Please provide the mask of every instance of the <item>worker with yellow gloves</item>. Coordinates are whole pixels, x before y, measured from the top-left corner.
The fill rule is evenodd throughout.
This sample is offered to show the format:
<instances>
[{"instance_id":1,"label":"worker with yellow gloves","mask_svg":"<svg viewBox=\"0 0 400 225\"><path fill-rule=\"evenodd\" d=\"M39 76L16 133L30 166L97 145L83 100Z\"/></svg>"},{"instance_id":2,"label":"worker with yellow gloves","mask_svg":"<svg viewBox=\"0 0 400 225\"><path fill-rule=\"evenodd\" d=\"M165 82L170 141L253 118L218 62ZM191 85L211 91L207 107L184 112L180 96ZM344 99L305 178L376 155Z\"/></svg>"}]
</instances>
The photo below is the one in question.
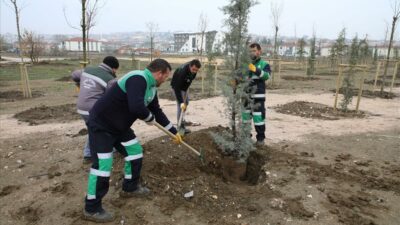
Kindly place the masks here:
<instances>
[{"instance_id":1,"label":"worker with yellow gloves","mask_svg":"<svg viewBox=\"0 0 400 225\"><path fill-rule=\"evenodd\" d=\"M255 145L260 146L264 145L265 135L265 92L266 86L265 81L271 77L271 72L270 65L265 61L260 58L262 53L261 46L257 43L252 43L250 46L250 55L252 62L248 66L248 74L247 78L249 81L249 86L252 88L248 88L248 93L253 101L252 101L253 108L248 101L245 101L244 110L242 113L242 121L245 123L251 123L251 119L253 119L254 124L256 132L256 137L257 141Z\"/></svg>"},{"instance_id":2,"label":"worker with yellow gloves","mask_svg":"<svg viewBox=\"0 0 400 225\"><path fill-rule=\"evenodd\" d=\"M163 112L159 104L157 94L157 89L170 75L171 67L169 63L162 59L156 59L149 64L145 70L131 71L119 79L116 84L107 91L105 95L96 102L90 111L88 126L90 146L93 162L89 174L86 198L85 199L84 218L88 220L99 222L107 222L113 220L113 216L102 208L102 198L108 193L113 157L113 146L118 143L125 147L121 150L117 149L124 157L125 164L124 169L124 177L120 197L147 196L151 191L139 182L141 172L143 155L143 149L130 126L138 119L142 120L151 126L156 121L169 131L175 135L173 141L178 144L182 143L182 138Z\"/></svg>"}]
</instances>

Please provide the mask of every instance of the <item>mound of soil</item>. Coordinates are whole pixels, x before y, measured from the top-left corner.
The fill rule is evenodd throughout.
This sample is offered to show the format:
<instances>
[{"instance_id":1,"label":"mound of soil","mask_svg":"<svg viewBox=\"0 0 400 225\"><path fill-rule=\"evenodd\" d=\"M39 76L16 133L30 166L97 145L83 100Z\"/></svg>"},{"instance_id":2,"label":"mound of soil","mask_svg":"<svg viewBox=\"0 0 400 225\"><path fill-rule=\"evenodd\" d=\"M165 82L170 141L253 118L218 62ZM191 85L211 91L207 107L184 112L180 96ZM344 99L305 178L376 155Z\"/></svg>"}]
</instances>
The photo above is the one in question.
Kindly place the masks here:
<instances>
[{"instance_id":1,"label":"mound of soil","mask_svg":"<svg viewBox=\"0 0 400 225\"><path fill-rule=\"evenodd\" d=\"M66 66L71 65L70 63L59 61L51 61L43 60L45 61L41 61L37 63L34 64L37 65L45 65L60 66Z\"/></svg>"},{"instance_id":2,"label":"mound of soil","mask_svg":"<svg viewBox=\"0 0 400 225\"><path fill-rule=\"evenodd\" d=\"M189 150L183 146L179 147L171 142L168 137L161 137L153 140L143 145L145 155L142 176L142 182L146 182L157 198L153 200L161 207L161 212L166 215L172 215L175 210L182 207L198 213L208 219L211 224L223 224L224 219L220 215L224 212L242 211L244 213L258 213L256 205L255 207L251 196L256 195L252 190L252 184L258 183L266 158L261 155L257 152L253 152L248 160L247 167L248 169L244 171L245 175L242 179L242 181L230 182L231 178L236 176L236 174L231 174L230 171L242 170L242 165L233 163L229 159L222 155L214 143L211 132L220 132L226 129L222 127L215 127L194 132L185 136L185 141L195 148L203 152L204 156L203 162ZM116 157L113 168L113 177L123 178L124 162L122 157ZM121 207L124 203L114 200L112 204ZM193 191L193 197L189 197L185 198L183 194ZM276 196L273 192L267 191L264 196ZM118 179L114 184L116 188L120 187ZM230 167L226 168L227 161ZM244 199L242 195L247 195ZM247 209L253 205L252 209ZM168 157L165 157L167 152Z\"/></svg>"},{"instance_id":3,"label":"mound of soil","mask_svg":"<svg viewBox=\"0 0 400 225\"><path fill-rule=\"evenodd\" d=\"M26 222L26 224L36 224L40 219L42 217L43 211L39 208L34 207L33 204L32 205L23 207L21 208L16 212L15 211L14 217L18 219Z\"/></svg>"},{"instance_id":4,"label":"mound of soil","mask_svg":"<svg viewBox=\"0 0 400 225\"><path fill-rule=\"evenodd\" d=\"M339 109L335 110L333 108L323 104L303 101L295 101L286 104L280 105L274 108L277 112L285 114L294 115L307 118L319 119L328 120L337 120L341 118L361 118L365 117L365 113L361 112L356 113L353 109L346 112L340 111Z\"/></svg>"},{"instance_id":5,"label":"mound of soil","mask_svg":"<svg viewBox=\"0 0 400 225\"><path fill-rule=\"evenodd\" d=\"M316 77L309 77L297 76L293 76L287 75L285 76L281 76L281 79L288 80L303 81L309 81L316 80L320 80L320 78Z\"/></svg>"},{"instance_id":6,"label":"mound of soil","mask_svg":"<svg viewBox=\"0 0 400 225\"><path fill-rule=\"evenodd\" d=\"M270 150L267 170L284 171L294 171L289 174L297 174L299 167L308 178L308 183L313 185L323 183L320 187L319 190L326 195L327 202L323 205L328 209L330 213L337 216L339 222L347 225L360 224L378 224L372 219L376 218L376 214L381 210L385 210L387 208L378 201L378 197L373 195L368 191L358 191L355 189L347 189L339 184L347 183L352 187L355 185L360 185L362 190L372 189L386 191L392 191L398 195L400 192L400 181L389 173L384 175L374 175L367 171L363 173L358 173L358 165L350 165L342 164L341 168L334 165L323 165L311 160L303 159L293 154L282 151ZM327 183L326 178L335 180L339 185L335 188L331 186L327 191L322 186ZM339 154L337 158L344 158L346 161L350 156ZM287 183L277 183L281 186L287 185Z\"/></svg>"},{"instance_id":7,"label":"mound of soil","mask_svg":"<svg viewBox=\"0 0 400 225\"><path fill-rule=\"evenodd\" d=\"M374 85L374 82L376 81L372 80L366 80L365 79L364 84L369 84ZM391 83L391 79L390 81L385 81L385 85L386 87L390 87ZM394 87L400 87L400 82L394 82ZM377 80L377 86L381 86L382 82L382 80Z\"/></svg>"},{"instance_id":8,"label":"mound of soil","mask_svg":"<svg viewBox=\"0 0 400 225\"><path fill-rule=\"evenodd\" d=\"M386 99L391 99L396 97L398 96L393 93L390 93L386 91L384 91L381 95L380 91L363 90L362 95L362 97L371 98L377 98L375 97ZM358 96L358 93L359 89L355 88L353 89L352 90L352 95L354 96ZM342 88L339 89L339 94L343 94L344 93L344 89ZM331 92L336 93L336 89L331 89Z\"/></svg>"},{"instance_id":9,"label":"mound of soil","mask_svg":"<svg viewBox=\"0 0 400 225\"><path fill-rule=\"evenodd\" d=\"M56 81L67 82L73 81L72 80L71 76L64 76L58 79L56 79Z\"/></svg>"},{"instance_id":10,"label":"mound of soil","mask_svg":"<svg viewBox=\"0 0 400 225\"><path fill-rule=\"evenodd\" d=\"M15 191L19 190L20 188L20 186L14 185L8 185L4 187L3 187L0 192L0 197L8 195Z\"/></svg>"},{"instance_id":11,"label":"mound of soil","mask_svg":"<svg viewBox=\"0 0 400 225\"><path fill-rule=\"evenodd\" d=\"M276 90L281 89L283 88L279 86L275 80L275 82L272 86L271 82L266 82L266 89L269 90Z\"/></svg>"},{"instance_id":12,"label":"mound of soil","mask_svg":"<svg viewBox=\"0 0 400 225\"><path fill-rule=\"evenodd\" d=\"M337 76L338 74L338 72L336 71L317 71L316 73L321 76Z\"/></svg>"},{"instance_id":13,"label":"mound of soil","mask_svg":"<svg viewBox=\"0 0 400 225\"><path fill-rule=\"evenodd\" d=\"M189 135L185 136L185 141L196 148L202 153L203 157L200 161L196 159L199 164L188 165L184 162L185 166L191 166L188 168L184 167L183 173L192 171L194 166L200 169L204 172L214 174L226 181L236 181L240 180L245 181L247 180L256 185L260 175L261 168L266 159L255 152L254 151L248 159L247 164L238 162L228 157L223 155L218 146L214 142L212 136L212 132L219 133L226 130L226 128L220 126L199 131ZM170 143L163 142L164 138L160 141L156 141L146 144L143 148L158 149L173 147L175 150L176 146ZM154 168L154 172L165 174L165 176L169 176L178 172L177 168L173 168L172 173L168 173L169 170L163 167L162 164L157 164ZM188 155L192 153L187 149L178 149L181 151L187 151ZM238 174L242 174L244 176L238 176Z\"/></svg>"},{"instance_id":14,"label":"mound of soil","mask_svg":"<svg viewBox=\"0 0 400 225\"><path fill-rule=\"evenodd\" d=\"M26 99L28 99L23 97L23 93L21 91L17 91L14 90L10 91L6 91L0 92L0 101L5 102L13 102L13 101ZM35 98L39 97L44 96L44 93L40 91L34 90L32 90L32 98Z\"/></svg>"},{"instance_id":15,"label":"mound of soil","mask_svg":"<svg viewBox=\"0 0 400 225\"><path fill-rule=\"evenodd\" d=\"M14 117L20 121L29 123L31 125L35 125L47 123L63 123L71 121L80 119L79 115L76 111L76 104L64 104L66 105L51 106L47 106L43 105L41 106L32 108L21 112L14 115Z\"/></svg>"},{"instance_id":16,"label":"mound of soil","mask_svg":"<svg viewBox=\"0 0 400 225\"><path fill-rule=\"evenodd\" d=\"M77 134L72 135L72 137L75 137L84 136L88 134L88 130L86 128L82 128Z\"/></svg>"}]
</instances>

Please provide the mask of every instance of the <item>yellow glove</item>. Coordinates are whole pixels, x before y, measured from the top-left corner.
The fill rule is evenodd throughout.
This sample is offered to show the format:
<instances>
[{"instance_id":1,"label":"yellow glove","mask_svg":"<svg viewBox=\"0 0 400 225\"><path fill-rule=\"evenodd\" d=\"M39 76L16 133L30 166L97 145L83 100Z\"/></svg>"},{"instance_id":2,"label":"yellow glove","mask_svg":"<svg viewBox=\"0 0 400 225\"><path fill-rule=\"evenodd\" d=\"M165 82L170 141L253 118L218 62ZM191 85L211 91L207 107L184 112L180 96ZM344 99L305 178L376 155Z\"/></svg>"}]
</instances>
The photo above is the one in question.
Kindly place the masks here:
<instances>
[{"instance_id":1,"label":"yellow glove","mask_svg":"<svg viewBox=\"0 0 400 225\"><path fill-rule=\"evenodd\" d=\"M173 139L173 142L176 144L181 144L183 140L181 135L178 133L177 133Z\"/></svg>"},{"instance_id":2,"label":"yellow glove","mask_svg":"<svg viewBox=\"0 0 400 225\"><path fill-rule=\"evenodd\" d=\"M231 79L230 81L230 85L233 87L237 86L237 80L235 79Z\"/></svg>"},{"instance_id":3,"label":"yellow glove","mask_svg":"<svg viewBox=\"0 0 400 225\"><path fill-rule=\"evenodd\" d=\"M79 93L80 91L80 87L77 86L76 88L76 92Z\"/></svg>"},{"instance_id":4,"label":"yellow glove","mask_svg":"<svg viewBox=\"0 0 400 225\"><path fill-rule=\"evenodd\" d=\"M249 64L248 68L251 72L255 73L256 71L256 66L253 64Z\"/></svg>"},{"instance_id":5,"label":"yellow glove","mask_svg":"<svg viewBox=\"0 0 400 225\"><path fill-rule=\"evenodd\" d=\"M181 105L180 106L182 111L186 111L187 105L185 103L181 103Z\"/></svg>"}]
</instances>

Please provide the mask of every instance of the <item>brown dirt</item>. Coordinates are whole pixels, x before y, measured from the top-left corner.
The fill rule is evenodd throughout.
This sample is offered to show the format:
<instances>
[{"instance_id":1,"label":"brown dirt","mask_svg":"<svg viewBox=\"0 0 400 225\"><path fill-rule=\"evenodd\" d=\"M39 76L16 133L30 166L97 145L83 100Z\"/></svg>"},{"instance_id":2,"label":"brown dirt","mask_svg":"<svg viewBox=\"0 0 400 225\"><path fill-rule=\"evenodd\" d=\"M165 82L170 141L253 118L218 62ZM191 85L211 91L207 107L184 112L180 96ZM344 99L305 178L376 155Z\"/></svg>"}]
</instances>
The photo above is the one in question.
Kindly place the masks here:
<instances>
[{"instance_id":1,"label":"brown dirt","mask_svg":"<svg viewBox=\"0 0 400 225\"><path fill-rule=\"evenodd\" d=\"M0 92L0 102L11 102L19 100L30 100L28 99L23 97L23 93L20 91L3 91L5 92ZM34 90L32 92L32 98L36 98L39 97L44 96L44 93L40 91Z\"/></svg>"},{"instance_id":2,"label":"brown dirt","mask_svg":"<svg viewBox=\"0 0 400 225\"><path fill-rule=\"evenodd\" d=\"M258 180L253 184L252 180L233 182L226 180L217 164L223 159L214 160L217 165L205 168L194 154L185 149L171 144L168 137L156 138L163 134L154 128L138 122L134 128L140 139L145 143L142 180L153 192L152 197L141 199L124 199L119 197L123 159L116 153L110 190L104 200L104 207L116 214L116 220L107 224L236 224L293 224L300 225L379 224L396 225L400 224L399 210L400 155L398 150L400 133L397 101L389 101L378 98L362 100L361 108L372 113L367 118L327 121L295 117L271 111L269 115L267 146L254 152L253 159L247 166L248 172L254 165ZM24 224L65 224L88 225L93 223L82 220L83 198L86 190L89 165L82 165L82 150L86 136L77 136L84 125L82 120L66 124L58 124L65 119L59 117L56 124L33 126L18 122L10 116L16 113L45 103L49 106L77 101L74 85L51 80L32 80L32 87L38 90L46 90L46 96L29 101L1 102L0 163L0 193L3 189L5 195L0 196L0 223L5 225ZM317 81L280 81L279 90L268 92L268 108L298 100L305 100L322 103L334 101L329 91L335 84L335 76L326 76ZM220 125L225 126L228 122L223 113L222 99L218 97L193 102L187 119L202 123L201 127L193 127L193 130ZM207 133L199 131L187 136L186 141L198 149L205 151L213 146ZM173 118L176 111L175 103L162 99L160 104L169 117ZM3 82L12 90L18 90L19 82ZM193 189L194 197L186 200L183 195ZM304 76L304 71L290 71L290 75ZM217 156L216 149L209 151ZM368 79L375 77L373 71ZM15 186L20 188L11 188L6 186ZM163 89L169 90L168 84ZM377 117L373 113L381 113Z\"/></svg>"},{"instance_id":3,"label":"brown dirt","mask_svg":"<svg viewBox=\"0 0 400 225\"><path fill-rule=\"evenodd\" d=\"M29 123L31 125L35 125L47 123L65 123L74 120L78 120L80 118L76 111L76 104L64 104L66 105L50 106L46 106L44 105L26 110L16 114L14 117L20 121Z\"/></svg>"},{"instance_id":4,"label":"brown dirt","mask_svg":"<svg viewBox=\"0 0 400 225\"><path fill-rule=\"evenodd\" d=\"M365 117L365 113L361 112L357 113L353 110L350 110L346 113L339 110L334 110L333 108L323 104L303 101L295 101L285 104L277 106L273 108L279 113L294 115L307 118L313 118L327 120L337 120L341 118L361 118Z\"/></svg>"},{"instance_id":5,"label":"brown dirt","mask_svg":"<svg viewBox=\"0 0 400 225\"><path fill-rule=\"evenodd\" d=\"M281 76L281 79L286 80L304 81L308 81L319 80L321 79L317 77L312 77L296 76L287 75L285 76Z\"/></svg>"},{"instance_id":6,"label":"brown dirt","mask_svg":"<svg viewBox=\"0 0 400 225\"><path fill-rule=\"evenodd\" d=\"M14 217L21 221L21 220L26 222L28 224L37 224L41 217L43 212L42 211L40 208L35 208L32 203L32 205L31 206L27 206L21 207L18 211L14 213Z\"/></svg>"},{"instance_id":7,"label":"brown dirt","mask_svg":"<svg viewBox=\"0 0 400 225\"><path fill-rule=\"evenodd\" d=\"M88 130L85 128L81 128L83 129L79 130L79 132L71 136L74 137L84 136L88 134Z\"/></svg>"},{"instance_id":8,"label":"brown dirt","mask_svg":"<svg viewBox=\"0 0 400 225\"><path fill-rule=\"evenodd\" d=\"M227 156L222 155L222 154L218 147L214 142L211 136L211 132L220 132L227 128L219 127L215 127L208 129L204 129L185 136L185 141L194 146L200 146L198 149L204 156L203 160L195 159L196 164L190 165L183 164L186 166L181 169L179 164L175 164L173 168L166 168L166 165L162 163L157 163L152 170L152 172L167 176L179 175L178 170L183 172L182 176L188 175L184 172L190 172L194 170L199 169L204 172L216 175L226 181L236 182L241 180L245 181L248 180L255 184L256 184L261 174L262 166L266 160L258 154L253 152L247 163L250 167L246 170L246 163L241 163ZM176 146L172 145L169 143L165 143L165 138L163 137L143 145L145 149L167 149L167 151L174 151ZM181 147L180 151L185 151L189 154L191 154L189 150Z\"/></svg>"},{"instance_id":9,"label":"brown dirt","mask_svg":"<svg viewBox=\"0 0 400 225\"><path fill-rule=\"evenodd\" d=\"M144 165L141 179L154 193L148 198L142 200L118 198L123 170L123 159L119 154L115 155L110 191L104 200L105 208L116 212L116 219L112 224L119 224L122 219L127 224L263 224L278 224L289 219L295 224L396 224L397 219L389 214L394 212L396 205L390 202L392 197L396 203L400 192L400 168L395 161L370 160L364 159L365 152L375 151L376 147L367 141L372 139L367 135L362 136L336 137L314 136L310 143L282 143L257 149L251 153L247 167L248 181L231 182L224 178L221 165L222 158L212 141L210 131L218 132L225 128L215 127L190 133L185 140L196 148L204 150L207 161L205 165L189 151L171 143L167 136L154 139L144 145ZM8 224L24 223L31 224L53 224L61 218L65 221L61 224L88 224L81 218L82 198L85 188L88 165L80 166L81 148L85 138L81 137L79 144L74 144L78 138L63 138L66 134L40 133L28 137L3 140L0 146L10 146L10 150L17 154L0 154L8 157L0 157L0 164L9 166L8 170L0 169L0 175L4 178L0 185L4 185L4 179L21 189L3 188L7 194L0 198L6 204L0 207L0 211L5 213ZM15 177L14 167L15 160L30 155L27 161L19 176ZM385 143L386 151L397 152L398 140L390 138L391 142L376 142L377 146ZM39 176L23 182L18 178L45 172L50 176ZM357 149L351 141L353 138L362 139ZM189 191L194 191L194 197L186 199L182 196ZM15 198L26 192L24 201L13 202ZM332 147L348 149L342 152ZM44 156L50 161L41 163ZM29 152L23 149L29 145ZM311 191L313 198L307 197ZM389 158L398 158L392 154ZM362 151L356 151L362 146Z\"/></svg>"},{"instance_id":10,"label":"brown dirt","mask_svg":"<svg viewBox=\"0 0 400 225\"><path fill-rule=\"evenodd\" d=\"M369 84L374 85L375 80L365 80L364 82L365 84ZM391 81L385 81L385 85L386 87L390 87L391 83ZM400 87L400 82L394 82L394 87ZM379 86L382 84L382 80L377 80L377 86L381 87Z\"/></svg>"},{"instance_id":11,"label":"brown dirt","mask_svg":"<svg viewBox=\"0 0 400 225\"><path fill-rule=\"evenodd\" d=\"M69 82L73 81L71 77L72 76L66 76L56 79L56 81Z\"/></svg>"},{"instance_id":12,"label":"brown dirt","mask_svg":"<svg viewBox=\"0 0 400 225\"><path fill-rule=\"evenodd\" d=\"M8 185L4 187L3 187L0 192L0 197L8 195L15 191L19 190L20 188L20 186L12 185Z\"/></svg>"},{"instance_id":13,"label":"brown dirt","mask_svg":"<svg viewBox=\"0 0 400 225\"><path fill-rule=\"evenodd\" d=\"M362 95L362 97L371 98L379 98L388 99L392 99L396 97L397 97L397 95L393 93L389 93L388 91L384 91L381 95L380 91L363 90ZM353 91L352 92L353 96L358 96L358 91L360 90L355 88L351 90ZM339 89L339 94L343 94L344 89L342 88ZM331 89L331 93L332 92L336 93L336 89Z\"/></svg>"}]
</instances>

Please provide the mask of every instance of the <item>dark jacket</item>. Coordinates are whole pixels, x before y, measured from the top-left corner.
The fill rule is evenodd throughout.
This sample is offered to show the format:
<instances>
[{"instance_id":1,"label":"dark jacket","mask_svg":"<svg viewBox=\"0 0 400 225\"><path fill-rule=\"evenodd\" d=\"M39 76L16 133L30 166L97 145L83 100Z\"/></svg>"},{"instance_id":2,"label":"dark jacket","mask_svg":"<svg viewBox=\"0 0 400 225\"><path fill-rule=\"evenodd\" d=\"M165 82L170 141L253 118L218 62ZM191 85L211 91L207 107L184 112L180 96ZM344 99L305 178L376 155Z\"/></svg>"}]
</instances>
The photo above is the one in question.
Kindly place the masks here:
<instances>
[{"instance_id":1,"label":"dark jacket","mask_svg":"<svg viewBox=\"0 0 400 225\"><path fill-rule=\"evenodd\" d=\"M137 119L140 119L146 121L153 115L158 123L174 134L177 133L176 129L168 119L160 107L156 93L155 80L147 81L144 77L135 75L142 71L132 71L119 79L117 85L113 85L105 94L103 97L98 100L90 111L90 116L89 123L98 126L111 133L120 134L127 131ZM150 87L154 87L154 97L147 106L146 102L146 91Z\"/></svg>"},{"instance_id":2,"label":"dark jacket","mask_svg":"<svg viewBox=\"0 0 400 225\"><path fill-rule=\"evenodd\" d=\"M177 100L179 103L183 103L183 99L181 94L181 90L186 92L194 79L196 78L196 74L193 74L190 72L189 63L186 63L182 65L182 66L175 70L171 82L171 86L174 91L176 96L177 96Z\"/></svg>"}]
</instances>

